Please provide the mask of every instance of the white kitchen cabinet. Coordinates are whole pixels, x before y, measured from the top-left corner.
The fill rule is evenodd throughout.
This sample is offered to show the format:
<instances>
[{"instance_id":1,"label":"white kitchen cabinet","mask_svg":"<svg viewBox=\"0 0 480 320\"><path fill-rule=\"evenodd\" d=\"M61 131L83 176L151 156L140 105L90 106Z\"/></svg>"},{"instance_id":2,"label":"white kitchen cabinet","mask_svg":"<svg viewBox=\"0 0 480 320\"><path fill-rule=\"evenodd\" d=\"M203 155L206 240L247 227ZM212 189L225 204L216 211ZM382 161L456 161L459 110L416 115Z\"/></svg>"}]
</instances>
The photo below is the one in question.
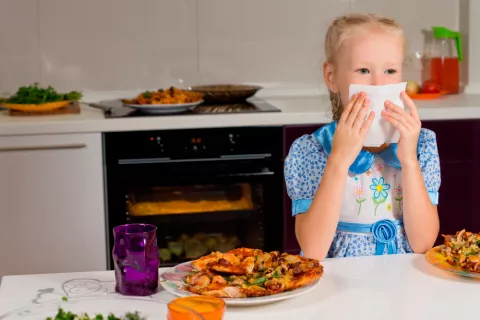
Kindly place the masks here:
<instances>
[{"instance_id":1,"label":"white kitchen cabinet","mask_svg":"<svg viewBox=\"0 0 480 320\"><path fill-rule=\"evenodd\" d=\"M101 133L84 134L19 136L0 137L0 278L5 275L106 270L106 236L105 227L102 146Z\"/></svg>"}]
</instances>

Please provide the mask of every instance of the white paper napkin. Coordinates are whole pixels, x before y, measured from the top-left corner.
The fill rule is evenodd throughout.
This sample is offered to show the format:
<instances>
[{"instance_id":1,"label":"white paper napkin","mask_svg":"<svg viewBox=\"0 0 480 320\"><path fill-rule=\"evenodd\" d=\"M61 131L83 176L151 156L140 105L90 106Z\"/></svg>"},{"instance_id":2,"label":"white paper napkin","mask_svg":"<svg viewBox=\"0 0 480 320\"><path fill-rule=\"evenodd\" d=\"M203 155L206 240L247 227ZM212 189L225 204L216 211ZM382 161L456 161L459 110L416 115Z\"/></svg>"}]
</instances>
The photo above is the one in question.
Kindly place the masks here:
<instances>
[{"instance_id":1,"label":"white paper napkin","mask_svg":"<svg viewBox=\"0 0 480 320\"><path fill-rule=\"evenodd\" d=\"M406 90L406 82L402 82L402 83L378 86L351 84L349 90L349 100L355 94L361 92L365 92L370 101L370 110L375 111L375 117L365 140L364 146L371 147L377 147L385 143L397 143L400 136L398 131L382 117L381 112L385 108L384 104L386 100L389 100L401 108L405 108L403 102L400 97L401 92Z\"/></svg>"}]
</instances>

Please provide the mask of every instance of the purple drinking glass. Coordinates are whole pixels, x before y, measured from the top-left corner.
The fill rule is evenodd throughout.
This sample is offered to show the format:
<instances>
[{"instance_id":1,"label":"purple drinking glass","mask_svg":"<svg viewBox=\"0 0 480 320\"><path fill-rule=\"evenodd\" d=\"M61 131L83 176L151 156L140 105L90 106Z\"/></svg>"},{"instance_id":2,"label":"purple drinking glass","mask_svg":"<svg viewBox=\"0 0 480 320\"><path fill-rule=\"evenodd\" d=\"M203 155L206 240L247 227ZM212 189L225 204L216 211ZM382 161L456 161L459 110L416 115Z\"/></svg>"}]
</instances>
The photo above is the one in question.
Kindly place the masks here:
<instances>
[{"instance_id":1,"label":"purple drinking glass","mask_svg":"<svg viewBox=\"0 0 480 320\"><path fill-rule=\"evenodd\" d=\"M160 263L157 242L156 227L148 224L126 224L114 228L114 240L113 255L116 281L115 290L122 295L139 296L146 296L151 295L157 292L158 284L158 269Z\"/></svg>"}]
</instances>

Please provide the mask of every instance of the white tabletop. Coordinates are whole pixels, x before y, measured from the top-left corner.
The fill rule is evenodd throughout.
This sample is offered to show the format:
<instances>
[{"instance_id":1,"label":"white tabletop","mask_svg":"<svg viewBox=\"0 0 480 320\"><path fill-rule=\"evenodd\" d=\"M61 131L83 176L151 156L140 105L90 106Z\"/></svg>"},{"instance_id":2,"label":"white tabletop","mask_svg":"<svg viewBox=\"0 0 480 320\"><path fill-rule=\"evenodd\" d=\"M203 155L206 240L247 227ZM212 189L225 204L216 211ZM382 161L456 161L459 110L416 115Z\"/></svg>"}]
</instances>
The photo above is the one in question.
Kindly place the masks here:
<instances>
[{"instance_id":1,"label":"white tabletop","mask_svg":"<svg viewBox=\"0 0 480 320\"><path fill-rule=\"evenodd\" d=\"M315 289L301 296L269 305L253 307L228 307L225 315L224 320L247 319L251 320L262 319L306 319L366 319L370 320L401 319L460 319L464 317L470 318L476 314L478 298L480 294L480 280L454 275L429 265L423 255L412 254L353 258L329 259L323 262L325 272ZM110 271L100 272L13 276L4 276L0 288L0 315L15 309L59 299L65 294L71 299L99 295L112 295L121 297L114 292L114 274ZM145 299L155 299L167 302L175 298L161 289L157 294ZM89 283L80 290L77 285L82 281ZM70 285L65 285L68 280Z\"/></svg>"}]
</instances>

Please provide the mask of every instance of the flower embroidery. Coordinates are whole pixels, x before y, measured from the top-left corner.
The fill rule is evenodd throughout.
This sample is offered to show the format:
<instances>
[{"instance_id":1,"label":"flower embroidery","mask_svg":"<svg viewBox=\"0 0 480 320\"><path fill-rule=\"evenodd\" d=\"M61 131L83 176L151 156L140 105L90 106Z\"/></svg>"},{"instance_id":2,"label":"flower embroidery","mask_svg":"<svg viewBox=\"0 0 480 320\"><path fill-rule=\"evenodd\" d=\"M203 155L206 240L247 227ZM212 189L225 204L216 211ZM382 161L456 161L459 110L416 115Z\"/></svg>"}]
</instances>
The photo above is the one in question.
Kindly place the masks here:
<instances>
[{"instance_id":1,"label":"flower embroidery","mask_svg":"<svg viewBox=\"0 0 480 320\"><path fill-rule=\"evenodd\" d=\"M378 166L376 167L378 172L380 173L383 168L383 165L380 163L376 165Z\"/></svg>"},{"instance_id":2,"label":"flower embroidery","mask_svg":"<svg viewBox=\"0 0 480 320\"><path fill-rule=\"evenodd\" d=\"M380 197L385 198L387 198L388 194L387 192L390 188L390 184L388 184L384 183L384 178L380 176L380 179L373 178L372 180L372 184L370 185L370 189L374 191L374 198L377 199Z\"/></svg>"},{"instance_id":3,"label":"flower embroidery","mask_svg":"<svg viewBox=\"0 0 480 320\"><path fill-rule=\"evenodd\" d=\"M390 184L386 184L383 177L378 178L380 179L372 178L372 184L370 185L370 189L374 191L374 193L372 199L375 205L374 215L376 216L377 210L379 205L387 201L388 194L387 190L390 190Z\"/></svg>"},{"instance_id":4,"label":"flower embroidery","mask_svg":"<svg viewBox=\"0 0 480 320\"><path fill-rule=\"evenodd\" d=\"M399 184L395 189L395 193L396 197L403 197L403 190L401 186Z\"/></svg>"},{"instance_id":5,"label":"flower embroidery","mask_svg":"<svg viewBox=\"0 0 480 320\"><path fill-rule=\"evenodd\" d=\"M389 212L390 210L391 212L392 206L391 204L387 204L386 207L386 208Z\"/></svg>"},{"instance_id":6,"label":"flower embroidery","mask_svg":"<svg viewBox=\"0 0 480 320\"><path fill-rule=\"evenodd\" d=\"M359 206L357 215L359 215L361 211L363 201L364 203L366 199L366 198L363 197L363 189L361 186L357 186L355 187L354 188L354 194L357 202Z\"/></svg>"},{"instance_id":7,"label":"flower embroidery","mask_svg":"<svg viewBox=\"0 0 480 320\"><path fill-rule=\"evenodd\" d=\"M403 198L403 190L401 186L400 185L397 185L396 189L395 187L395 193L394 200L397 202L400 213L402 211L401 206L401 205Z\"/></svg>"}]
</instances>

